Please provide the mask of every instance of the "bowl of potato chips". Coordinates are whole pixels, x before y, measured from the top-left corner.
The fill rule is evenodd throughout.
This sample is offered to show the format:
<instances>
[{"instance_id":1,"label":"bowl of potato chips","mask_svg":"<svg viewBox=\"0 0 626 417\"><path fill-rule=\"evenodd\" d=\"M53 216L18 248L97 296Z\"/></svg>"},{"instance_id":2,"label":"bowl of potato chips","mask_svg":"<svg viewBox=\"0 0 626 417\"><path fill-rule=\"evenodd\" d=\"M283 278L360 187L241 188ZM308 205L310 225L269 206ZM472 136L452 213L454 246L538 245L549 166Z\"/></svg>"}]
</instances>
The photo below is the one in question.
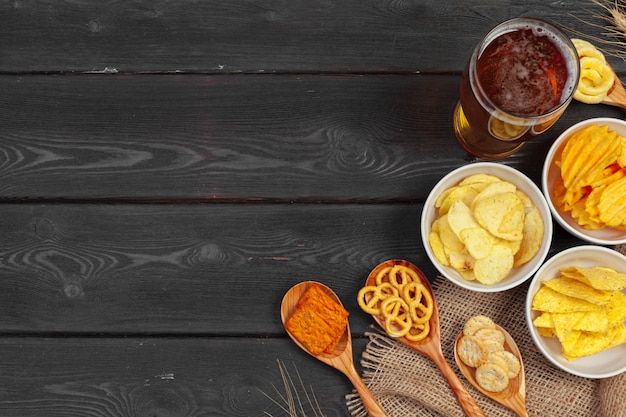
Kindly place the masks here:
<instances>
[{"instance_id":1,"label":"bowl of potato chips","mask_svg":"<svg viewBox=\"0 0 626 417\"><path fill-rule=\"evenodd\" d=\"M575 124L560 135L550 148L545 161L542 174L542 187L552 213L557 222L572 235L592 243L603 245L610 245L626 243L626 121L609 118L594 118Z\"/></svg>"},{"instance_id":2,"label":"bowl of potato chips","mask_svg":"<svg viewBox=\"0 0 626 417\"><path fill-rule=\"evenodd\" d=\"M442 275L463 288L483 292L497 292L512 288L531 278L547 255L552 239L552 219L549 208L541 191L526 175L511 167L493 162L480 162L460 167L443 177L434 187L426 200L421 219L421 234L425 250L430 260Z\"/></svg>"},{"instance_id":3,"label":"bowl of potato chips","mask_svg":"<svg viewBox=\"0 0 626 417\"><path fill-rule=\"evenodd\" d=\"M572 374L588 378L607 378L626 371L626 257L615 250L596 245L584 245L565 250L552 257L541 266L530 283L526 301L526 318L533 341L544 356L557 367Z\"/></svg>"}]
</instances>

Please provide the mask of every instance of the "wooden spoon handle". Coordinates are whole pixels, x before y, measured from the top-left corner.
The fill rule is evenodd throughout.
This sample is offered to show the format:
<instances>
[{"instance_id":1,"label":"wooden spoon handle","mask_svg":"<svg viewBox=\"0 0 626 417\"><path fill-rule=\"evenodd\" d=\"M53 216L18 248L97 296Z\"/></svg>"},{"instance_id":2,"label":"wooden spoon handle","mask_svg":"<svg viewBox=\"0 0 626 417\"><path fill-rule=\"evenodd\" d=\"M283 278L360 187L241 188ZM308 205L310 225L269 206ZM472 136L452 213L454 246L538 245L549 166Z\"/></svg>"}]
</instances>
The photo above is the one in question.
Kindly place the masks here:
<instances>
[{"instance_id":1,"label":"wooden spoon handle","mask_svg":"<svg viewBox=\"0 0 626 417\"><path fill-rule=\"evenodd\" d=\"M364 383L354 368L345 369L345 373L359 394L366 409L371 417L387 417L386 413L380 406L373 396L371 392Z\"/></svg>"},{"instance_id":2,"label":"wooden spoon handle","mask_svg":"<svg viewBox=\"0 0 626 417\"><path fill-rule=\"evenodd\" d=\"M467 416L474 417L485 417L484 413L458 377L449 365L441 355L441 358L436 360L435 361L441 372L448 382L453 391L456 396L459 403Z\"/></svg>"},{"instance_id":3,"label":"wooden spoon handle","mask_svg":"<svg viewBox=\"0 0 626 417\"><path fill-rule=\"evenodd\" d=\"M615 72L611 66L610 68L615 77L614 83L608 93L607 97L605 97L602 103L609 105L626 108L626 91L623 85Z\"/></svg>"}]
</instances>

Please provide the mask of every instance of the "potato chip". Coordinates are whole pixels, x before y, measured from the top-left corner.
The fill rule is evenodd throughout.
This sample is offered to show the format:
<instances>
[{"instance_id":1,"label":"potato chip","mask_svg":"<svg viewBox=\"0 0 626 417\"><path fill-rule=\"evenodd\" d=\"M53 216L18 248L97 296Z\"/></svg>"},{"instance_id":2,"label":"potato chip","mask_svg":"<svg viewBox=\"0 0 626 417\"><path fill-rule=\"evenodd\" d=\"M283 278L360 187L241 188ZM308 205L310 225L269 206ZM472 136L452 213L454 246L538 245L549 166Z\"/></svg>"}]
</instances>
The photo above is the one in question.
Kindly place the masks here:
<instances>
[{"instance_id":1,"label":"potato chip","mask_svg":"<svg viewBox=\"0 0 626 417\"><path fill-rule=\"evenodd\" d=\"M458 185L479 184L485 184L485 186L492 183L501 181L500 178L493 175L480 173L481 174L474 174L467 177L460 181Z\"/></svg>"},{"instance_id":2,"label":"potato chip","mask_svg":"<svg viewBox=\"0 0 626 417\"><path fill-rule=\"evenodd\" d=\"M489 232L479 227L477 228L469 228L463 229L460 233L460 240L465 246L472 257L478 260L486 257L490 255L493 249L493 246L496 240Z\"/></svg>"},{"instance_id":3,"label":"potato chip","mask_svg":"<svg viewBox=\"0 0 626 417\"><path fill-rule=\"evenodd\" d=\"M524 219L525 214L522 201L518 198L515 192L504 192L502 193L488 196L472 204L472 209L478 223L492 234L503 239L512 240L521 240L523 237Z\"/></svg>"},{"instance_id":4,"label":"potato chip","mask_svg":"<svg viewBox=\"0 0 626 417\"><path fill-rule=\"evenodd\" d=\"M598 206L600 220L608 225L608 226L617 228L626 226L626 178L621 178L606 186L602 192Z\"/></svg>"},{"instance_id":5,"label":"potato chip","mask_svg":"<svg viewBox=\"0 0 626 417\"><path fill-rule=\"evenodd\" d=\"M448 255L449 265L459 272L464 271L469 271L474 269L475 259L465 251L459 252L450 251L447 255Z\"/></svg>"},{"instance_id":6,"label":"potato chip","mask_svg":"<svg viewBox=\"0 0 626 417\"><path fill-rule=\"evenodd\" d=\"M561 174L554 186L552 200L558 210L568 212L577 223L587 229L594 230L610 227L626 231L626 167L626 139L615 132L609 130L608 126L601 126L594 124L573 133L568 139L559 159L555 163L561 170Z\"/></svg>"},{"instance_id":7,"label":"potato chip","mask_svg":"<svg viewBox=\"0 0 626 417\"><path fill-rule=\"evenodd\" d=\"M538 208L533 204L531 199L525 194L518 190L516 194L523 203L524 209L524 216L523 237L519 242L519 246L517 250L512 251L514 255L514 267L522 265L526 263L534 257L540 250L544 235L544 223Z\"/></svg>"},{"instance_id":8,"label":"potato chip","mask_svg":"<svg viewBox=\"0 0 626 417\"><path fill-rule=\"evenodd\" d=\"M438 262L445 266L449 265L447 257L445 253L444 247L439 234L435 232L429 232L428 240L434 255Z\"/></svg>"},{"instance_id":9,"label":"potato chip","mask_svg":"<svg viewBox=\"0 0 626 417\"><path fill-rule=\"evenodd\" d=\"M589 178L594 178L593 173L597 170L599 166L603 169L615 161L616 155L616 150L621 150L621 142L616 140L617 136L616 132L609 131L607 126L598 127L597 125L592 125L573 134L566 144L562 154L561 164L563 181L566 188L578 188L589 185ZM591 152L581 152L584 150L594 150Z\"/></svg>"},{"instance_id":10,"label":"potato chip","mask_svg":"<svg viewBox=\"0 0 626 417\"><path fill-rule=\"evenodd\" d=\"M504 193L515 193L517 189L514 184L506 181L501 181L497 182L491 183L477 195L473 202L475 204L486 198Z\"/></svg>"},{"instance_id":11,"label":"potato chip","mask_svg":"<svg viewBox=\"0 0 626 417\"><path fill-rule=\"evenodd\" d=\"M433 222L428 240L436 260L443 265L453 267L465 280L478 280L484 283L495 283L505 278L513 267L521 266L531 260L540 250L544 234L543 218L537 207L528 196L511 183L489 174L474 174L465 178L457 184L443 191L437 199L435 205L438 209L438 216ZM474 269L478 260L478 278ZM502 247L493 254L494 246Z\"/></svg>"},{"instance_id":12,"label":"potato chip","mask_svg":"<svg viewBox=\"0 0 626 417\"><path fill-rule=\"evenodd\" d=\"M450 189L451 191L447 193L445 198L441 202L439 207L439 213L443 214L447 213L454 202L459 201L464 202L468 207L479 193L479 191L472 185L460 185Z\"/></svg>"},{"instance_id":13,"label":"potato chip","mask_svg":"<svg viewBox=\"0 0 626 417\"><path fill-rule=\"evenodd\" d=\"M481 226L475 219L473 213L467 205L461 201L456 201L450 208L448 215L448 222L452 230L453 230L457 237L460 237L460 232L465 229L470 228L480 228Z\"/></svg>"},{"instance_id":14,"label":"potato chip","mask_svg":"<svg viewBox=\"0 0 626 417\"><path fill-rule=\"evenodd\" d=\"M445 214L439 218L439 235L442 243L445 249L452 251L458 252L462 252L465 248L463 243L458 236L451 227L448 220L449 216Z\"/></svg>"},{"instance_id":15,"label":"potato chip","mask_svg":"<svg viewBox=\"0 0 626 417\"><path fill-rule=\"evenodd\" d=\"M473 269L476 280L484 284L491 285L501 281L510 271L513 267L513 255L508 247L496 244L494 245L490 254L486 257L481 259L477 259Z\"/></svg>"},{"instance_id":16,"label":"potato chip","mask_svg":"<svg viewBox=\"0 0 626 417\"><path fill-rule=\"evenodd\" d=\"M622 168L626 168L626 138L621 136L620 135L621 143L621 152L617 159L618 165Z\"/></svg>"},{"instance_id":17,"label":"potato chip","mask_svg":"<svg viewBox=\"0 0 626 417\"><path fill-rule=\"evenodd\" d=\"M476 279L473 270L459 270L457 271L461 276L462 278L468 281L475 281Z\"/></svg>"},{"instance_id":18,"label":"potato chip","mask_svg":"<svg viewBox=\"0 0 626 417\"><path fill-rule=\"evenodd\" d=\"M496 244L506 246L510 249L512 254L515 255L520 251L522 244L522 240L515 240L497 239ZM520 261L517 265L513 265L516 267L521 265L525 262ZM530 258L526 260L526 262L531 259Z\"/></svg>"}]
</instances>

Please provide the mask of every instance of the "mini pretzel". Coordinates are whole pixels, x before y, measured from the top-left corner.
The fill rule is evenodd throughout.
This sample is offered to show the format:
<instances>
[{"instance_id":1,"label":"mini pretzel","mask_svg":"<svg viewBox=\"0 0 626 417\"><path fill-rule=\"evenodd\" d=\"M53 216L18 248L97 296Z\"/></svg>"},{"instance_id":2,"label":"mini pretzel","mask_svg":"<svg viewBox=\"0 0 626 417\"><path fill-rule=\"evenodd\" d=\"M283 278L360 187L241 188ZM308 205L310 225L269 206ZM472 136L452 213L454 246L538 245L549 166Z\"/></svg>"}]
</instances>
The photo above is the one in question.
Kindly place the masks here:
<instances>
[{"instance_id":1,"label":"mini pretzel","mask_svg":"<svg viewBox=\"0 0 626 417\"><path fill-rule=\"evenodd\" d=\"M429 321L432 315L433 309L433 302L431 294L425 286L419 282L412 281L403 288L403 298L407 303L409 307L409 312L414 323L425 323Z\"/></svg>"},{"instance_id":2,"label":"mini pretzel","mask_svg":"<svg viewBox=\"0 0 626 417\"><path fill-rule=\"evenodd\" d=\"M385 320L385 329L388 334L393 337L400 337L406 335L409 331L411 329L412 323L406 302L400 296L391 296L382 301L381 306L381 312Z\"/></svg>"},{"instance_id":3,"label":"mini pretzel","mask_svg":"<svg viewBox=\"0 0 626 417\"><path fill-rule=\"evenodd\" d=\"M403 336L410 341L415 342L421 341L427 337L430 331L430 325L428 321L427 322L419 324L414 323L410 330ZM415 329L418 332L414 332Z\"/></svg>"},{"instance_id":4,"label":"mini pretzel","mask_svg":"<svg viewBox=\"0 0 626 417\"><path fill-rule=\"evenodd\" d=\"M382 268L378 273L375 278L375 281L378 286L384 282L388 282L388 280L386 281L384 280L388 278L388 274L392 269L394 267L388 266L389 267Z\"/></svg>"},{"instance_id":5,"label":"mini pretzel","mask_svg":"<svg viewBox=\"0 0 626 417\"><path fill-rule=\"evenodd\" d=\"M361 289L358 294L358 302L362 310L370 314L381 314L380 302L390 296L398 296L398 290L389 283L384 282L376 286L366 286Z\"/></svg>"},{"instance_id":6,"label":"mini pretzel","mask_svg":"<svg viewBox=\"0 0 626 417\"><path fill-rule=\"evenodd\" d=\"M359 291L358 298L359 305L365 312L381 316L384 321L383 327L389 336L396 337L405 337L409 340L415 342L422 340L427 337L430 331L430 326L429 322L434 310L434 302L432 296L427 287L423 284L417 272L404 265L395 265L382 268L374 278L376 285L365 286Z\"/></svg>"},{"instance_id":7,"label":"mini pretzel","mask_svg":"<svg viewBox=\"0 0 626 417\"><path fill-rule=\"evenodd\" d=\"M397 288L402 288L409 283L415 281L420 279L415 272L409 268L405 266L401 265L396 265L389 271L388 276L389 282Z\"/></svg>"}]
</instances>

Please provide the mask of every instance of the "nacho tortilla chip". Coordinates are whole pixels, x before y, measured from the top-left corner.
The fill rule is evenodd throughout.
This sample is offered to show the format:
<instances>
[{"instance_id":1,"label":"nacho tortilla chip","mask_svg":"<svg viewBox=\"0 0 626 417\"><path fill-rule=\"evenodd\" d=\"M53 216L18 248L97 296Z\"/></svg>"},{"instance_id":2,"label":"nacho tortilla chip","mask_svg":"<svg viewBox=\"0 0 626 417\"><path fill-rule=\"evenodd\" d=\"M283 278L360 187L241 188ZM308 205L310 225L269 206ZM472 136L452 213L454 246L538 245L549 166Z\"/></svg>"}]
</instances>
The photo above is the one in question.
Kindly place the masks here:
<instances>
[{"instance_id":1,"label":"nacho tortilla chip","mask_svg":"<svg viewBox=\"0 0 626 417\"><path fill-rule=\"evenodd\" d=\"M597 310L598 306L593 303L564 295L553 290L545 285L542 285L535 295L532 301L532 309L545 312L560 313L565 313L581 311L590 311Z\"/></svg>"},{"instance_id":2,"label":"nacho tortilla chip","mask_svg":"<svg viewBox=\"0 0 626 417\"><path fill-rule=\"evenodd\" d=\"M560 293L568 296L585 300L598 305L602 305L608 303L612 298L612 294L609 292L597 290L579 280L562 276L544 282L544 285Z\"/></svg>"},{"instance_id":3,"label":"nacho tortilla chip","mask_svg":"<svg viewBox=\"0 0 626 417\"><path fill-rule=\"evenodd\" d=\"M580 281L598 290L620 291L626 288L626 274L617 272L611 268L601 267L583 267L575 266L561 270L562 274Z\"/></svg>"},{"instance_id":4,"label":"nacho tortilla chip","mask_svg":"<svg viewBox=\"0 0 626 417\"><path fill-rule=\"evenodd\" d=\"M603 333L585 332L580 332L576 340L567 341L570 342L563 346L563 355L569 360L573 360L582 357L592 355L623 343L626 338L626 328L623 324L620 326L616 326Z\"/></svg>"}]
</instances>

